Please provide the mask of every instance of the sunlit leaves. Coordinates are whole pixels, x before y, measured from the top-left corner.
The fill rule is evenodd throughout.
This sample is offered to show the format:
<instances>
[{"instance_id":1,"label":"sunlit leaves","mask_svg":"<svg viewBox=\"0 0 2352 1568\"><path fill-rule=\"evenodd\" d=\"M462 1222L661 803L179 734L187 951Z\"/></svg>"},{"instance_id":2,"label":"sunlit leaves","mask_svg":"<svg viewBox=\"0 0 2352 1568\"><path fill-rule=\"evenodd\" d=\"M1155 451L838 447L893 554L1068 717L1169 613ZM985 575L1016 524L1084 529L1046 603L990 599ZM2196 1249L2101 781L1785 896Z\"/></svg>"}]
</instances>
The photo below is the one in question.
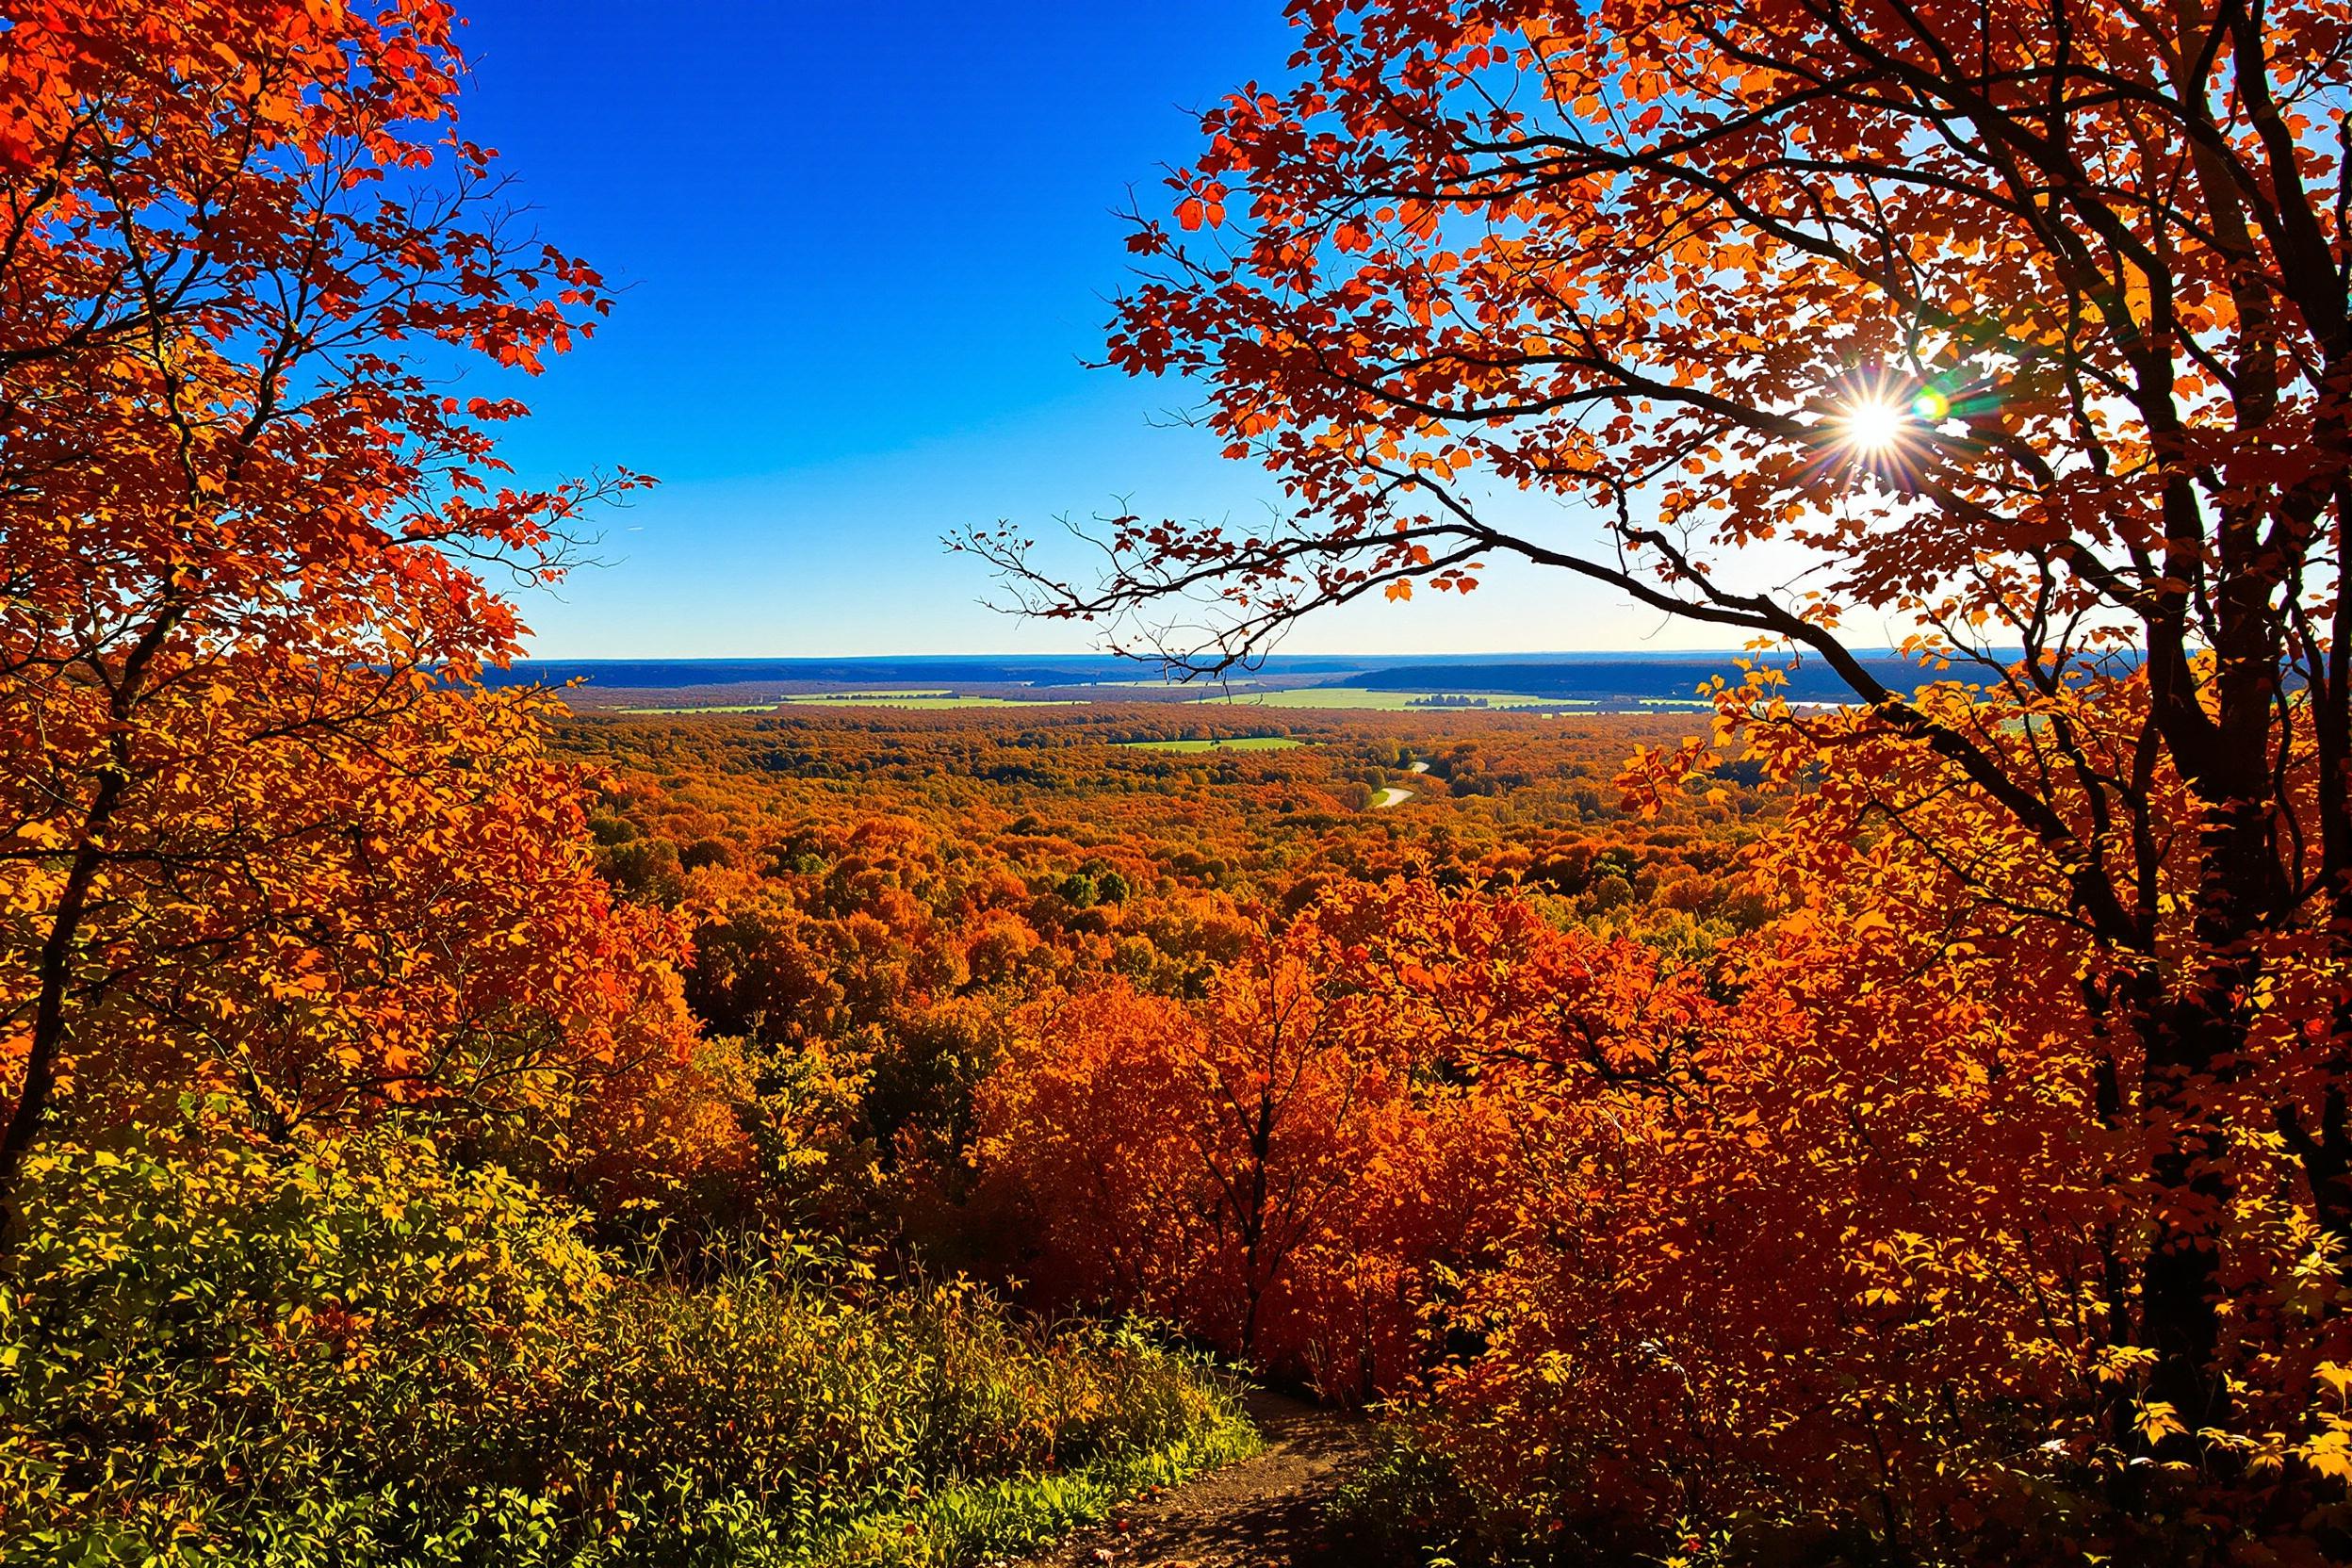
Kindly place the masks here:
<instances>
[{"instance_id":1,"label":"sunlit leaves","mask_svg":"<svg viewBox=\"0 0 2352 1568\"><path fill-rule=\"evenodd\" d=\"M449 371L469 356L529 370L592 331L610 304L595 270L502 222L487 154L447 134L462 73L448 8L211 0L155 6L63 0L12 11L0 53L0 197L13 237L0 260L0 371L8 383L0 506L0 999L25 1032L10 1054L11 1165L60 1081L101 1120L212 1087L240 1095L254 1124L282 1138L387 1104L448 1097L506 1102L573 1096L583 1073L620 1074L680 1056L684 1034L659 961L677 938L661 919L615 907L588 865L570 779L540 757L541 700L480 694L468 682L515 651L521 626L477 568L544 580L563 570L585 506L641 482L632 474L539 490L511 483L489 433L525 411L508 396L448 394Z\"/></svg>"}]
</instances>

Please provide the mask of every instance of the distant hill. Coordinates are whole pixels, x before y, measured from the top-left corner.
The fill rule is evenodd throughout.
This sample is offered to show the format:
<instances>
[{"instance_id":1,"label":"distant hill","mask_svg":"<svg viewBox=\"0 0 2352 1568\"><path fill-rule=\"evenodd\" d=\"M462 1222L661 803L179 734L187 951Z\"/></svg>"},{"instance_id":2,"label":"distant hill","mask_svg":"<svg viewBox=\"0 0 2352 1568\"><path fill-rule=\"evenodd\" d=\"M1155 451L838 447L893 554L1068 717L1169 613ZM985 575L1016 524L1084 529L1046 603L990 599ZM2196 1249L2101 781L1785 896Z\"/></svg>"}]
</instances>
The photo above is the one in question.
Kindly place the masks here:
<instances>
[{"instance_id":1,"label":"distant hill","mask_svg":"<svg viewBox=\"0 0 2352 1568\"><path fill-rule=\"evenodd\" d=\"M1340 684L1376 691L1472 691L1593 702L1688 699L1702 681L1714 674L1734 675L1736 659L1756 656L1722 653L1634 656L1613 655L1483 663L1397 663L1348 676ZM1791 666L1789 660L1762 661L1790 669L1788 695L1803 701L1851 701L1853 692L1818 658ZM1891 689L1907 692L1925 678L1918 665L1898 657L1868 657L1862 662L1870 674Z\"/></svg>"},{"instance_id":2,"label":"distant hill","mask_svg":"<svg viewBox=\"0 0 2352 1568\"><path fill-rule=\"evenodd\" d=\"M1156 667L1147 662L1103 655L1030 656L1014 655L733 659L517 661L507 672L490 672L490 684L554 684L583 678L599 686L647 689L714 687L747 683L822 684L855 687L923 683L948 685L1082 685L1151 679ZM1288 676L1342 676L1364 670L1378 662L1342 656L1299 656L1268 660L1259 673Z\"/></svg>"},{"instance_id":3,"label":"distant hill","mask_svg":"<svg viewBox=\"0 0 2352 1568\"><path fill-rule=\"evenodd\" d=\"M487 677L492 684L559 684L583 678L598 691L737 691L759 687L761 694L848 689L994 689L1010 695L1026 687L1066 697L1103 699L1112 694L1085 689L1119 686L1123 696L1141 696L1158 671L1145 661L1083 654L735 659L523 661ZM1740 653L1698 652L1495 655L1309 655L1275 657L1231 678L1234 686L1334 687L1380 692L1481 693L1612 706L1689 700L1697 685L1712 674L1733 674ZM1845 701L1852 694L1820 659L1808 659L1794 666L1788 694L1802 701ZM1918 666L1885 652L1866 655L1865 667L1892 689L1908 692L1924 678Z\"/></svg>"}]
</instances>

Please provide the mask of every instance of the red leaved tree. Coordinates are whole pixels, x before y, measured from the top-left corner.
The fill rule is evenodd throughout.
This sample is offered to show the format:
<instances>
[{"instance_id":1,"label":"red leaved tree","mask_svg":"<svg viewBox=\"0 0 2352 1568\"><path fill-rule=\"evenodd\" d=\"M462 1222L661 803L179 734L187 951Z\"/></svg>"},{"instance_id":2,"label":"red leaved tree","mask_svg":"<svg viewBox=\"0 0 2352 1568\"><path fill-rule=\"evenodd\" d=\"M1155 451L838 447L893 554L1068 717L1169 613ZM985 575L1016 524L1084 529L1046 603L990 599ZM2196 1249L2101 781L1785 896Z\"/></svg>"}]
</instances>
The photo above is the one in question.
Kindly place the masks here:
<instances>
[{"instance_id":1,"label":"red leaved tree","mask_svg":"<svg viewBox=\"0 0 2352 1568\"><path fill-rule=\"evenodd\" d=\"M2135 1335L2158 1352L2160 1397L2192 1431L2227 1419L2213 1240L2243 1176L2231 1140L2276 1132L2340 1257L2352 1239L2352 630L2340 593L2352 490L2352 287L2344 235L2347 13L2325 0L2140 8L2056 0L1924 7L1889 0L1630 0L1591 11L1526 0L1295 0L1294 79L1235 92L1203 116L1204 148L1172 177L1174 227L1139 216L1131 244L1144 273L1117 306L1110 358L1129 372L1193 377L1212 429L1279 476L1297 509L1262 531L1118 519L1103 581L1069 580L1016 530L968 536L1040 612L1142 624L1204 668L1248 657L1302 613L1372 594L1474 587L1480 565L1512 556L1611 586L1638 602L1823 662L1853 689L1854 715L1819 723L1775 703L1768 676L1725 695L1726 716L1896 748L1903 767L1849 780L1870 812L1953 867L1966 896L2024 908L2082 954L2080 980L2110 1036L2114 1114L2137 1125L2157 1224L2134 1271ZM1974 684L1916 697L1876 678L1848 625L1916 627L1914 652L1959 664ZM2281 1077L2251 1127L2233 1089L2249 1063L2311 1044L2307 1070ZM1982 858L1966 833L1982 826L2034 849Z\"/></svg>"},{"instance_id":2,"label":"red leaved tree","mask_svg":"<svg viewBox=\"0 0 2352 1568\"><path fill-rule=\"evenodd\" d=\"M1263 933L1222 972L1213 996L1189 1006L1112 985L1029 1008L1021 1042L981 1089L979 1162L1036 1223L1033 1263L1048 1289L1069 1299L1102 1299L1168 1315L1247 1360L1313 1375L1334 1396L1362 1396L1383 1371L1393 1382L1411 1338L1409 1269L1398 1266L1399 1235L1413 1235L1435 1166L1409 1091L1414 1044L1350 987L1331 938L1310 920L1283 933Z\"/></svg>"},{"instance_id":3,"label":"red leaved tree","mask_svg":"<svg viewBox=\"0 0 2352 1568\"><path fill-rule=\"evenodd\" d=\"M266 0L46 0L13 11L0 41L0 1048L15 1090L0 1158L3 1190L70 1071L95 1106L127 1092L103 1073L140 1059L247 1091L258 1119L286 1127L351 1102L509 1085L557 1059L582 1068L677 1050L677 1000L656 976L661 923L615 913L591 874L563 778L540 759L538 707L469 688L478 671L515 651L518 622L479 575L490 564L533 578L560 569L580 508L632 479L529 490L507 482L491 433L524 410L506 396L452 396L449 378L467 361L528 371L589 331L607 305L595 272L518 230L488 155L451 130L460 62L440 0L394 0L377 9Z\"/></svg>"}]
</instances>

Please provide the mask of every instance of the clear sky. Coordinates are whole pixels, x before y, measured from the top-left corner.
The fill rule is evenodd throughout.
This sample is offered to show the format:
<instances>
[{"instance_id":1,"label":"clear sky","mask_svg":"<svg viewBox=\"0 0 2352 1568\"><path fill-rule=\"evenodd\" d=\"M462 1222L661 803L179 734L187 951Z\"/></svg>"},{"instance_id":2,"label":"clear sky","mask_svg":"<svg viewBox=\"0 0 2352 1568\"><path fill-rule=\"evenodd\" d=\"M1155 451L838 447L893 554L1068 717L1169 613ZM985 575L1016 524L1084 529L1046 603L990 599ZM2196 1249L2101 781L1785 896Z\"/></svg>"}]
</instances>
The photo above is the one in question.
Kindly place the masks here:
<instances>
[{"instance_id":1,"label":"clear sky","mask_svg":"<svg viewBox=\"0 0 2352 1568\"><path fill-rule=\"evenodd\" d=\"M937 543L951 528L1101 511L1123 497L1150 514L1249 516L1274 498L1266 475L1217 458L1211 437L1153 423L1185 390L1086 368L1126 260L1115 209L1194 150L1193 108L1250 78L1280 75L1289 46L1279 0L921 0L886 8L789 0L470 0L468 135L499 150L547 238L587 258L625 290L606 329L525 390L538 416L508 441L509 459L534 480L621 463L664 481L652 497L605 520L604 566L579 573L554 596L525 596L536 655L564 658L1073 651L1092 645L1083 629L1012 620L982 607L987 577ZM1722 645L1722 634L1671 625L1551 574L1504 574L1472 598L1361 606L1300 629L1289 651L1520 651Z\"/></svg>"}]
</instances>

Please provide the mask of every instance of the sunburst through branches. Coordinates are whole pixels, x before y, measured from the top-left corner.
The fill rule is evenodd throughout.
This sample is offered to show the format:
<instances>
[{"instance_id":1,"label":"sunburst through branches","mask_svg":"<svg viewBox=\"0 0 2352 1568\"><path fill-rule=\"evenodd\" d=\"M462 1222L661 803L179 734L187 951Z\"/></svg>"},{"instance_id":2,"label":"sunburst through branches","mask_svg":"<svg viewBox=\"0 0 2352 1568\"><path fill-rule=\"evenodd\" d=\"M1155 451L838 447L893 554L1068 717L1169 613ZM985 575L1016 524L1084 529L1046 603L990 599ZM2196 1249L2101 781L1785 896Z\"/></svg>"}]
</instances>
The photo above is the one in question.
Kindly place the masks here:
<instances>
[{"instance_id":1,"label":"sunburst through branches","mask_svg":"<svg viewBox=\"0 0 2352 1568\"><path fill-rule=\"evenodd\" d=\"M1941 427L1956 411L1954 395L1908 373L1868 366L1842 377L1816 407L1822 416L1816 428L1820 452L1816 467L1821 474L1867 475L1903 492L1914 490Z\"/></svg>"}]
</instances>

